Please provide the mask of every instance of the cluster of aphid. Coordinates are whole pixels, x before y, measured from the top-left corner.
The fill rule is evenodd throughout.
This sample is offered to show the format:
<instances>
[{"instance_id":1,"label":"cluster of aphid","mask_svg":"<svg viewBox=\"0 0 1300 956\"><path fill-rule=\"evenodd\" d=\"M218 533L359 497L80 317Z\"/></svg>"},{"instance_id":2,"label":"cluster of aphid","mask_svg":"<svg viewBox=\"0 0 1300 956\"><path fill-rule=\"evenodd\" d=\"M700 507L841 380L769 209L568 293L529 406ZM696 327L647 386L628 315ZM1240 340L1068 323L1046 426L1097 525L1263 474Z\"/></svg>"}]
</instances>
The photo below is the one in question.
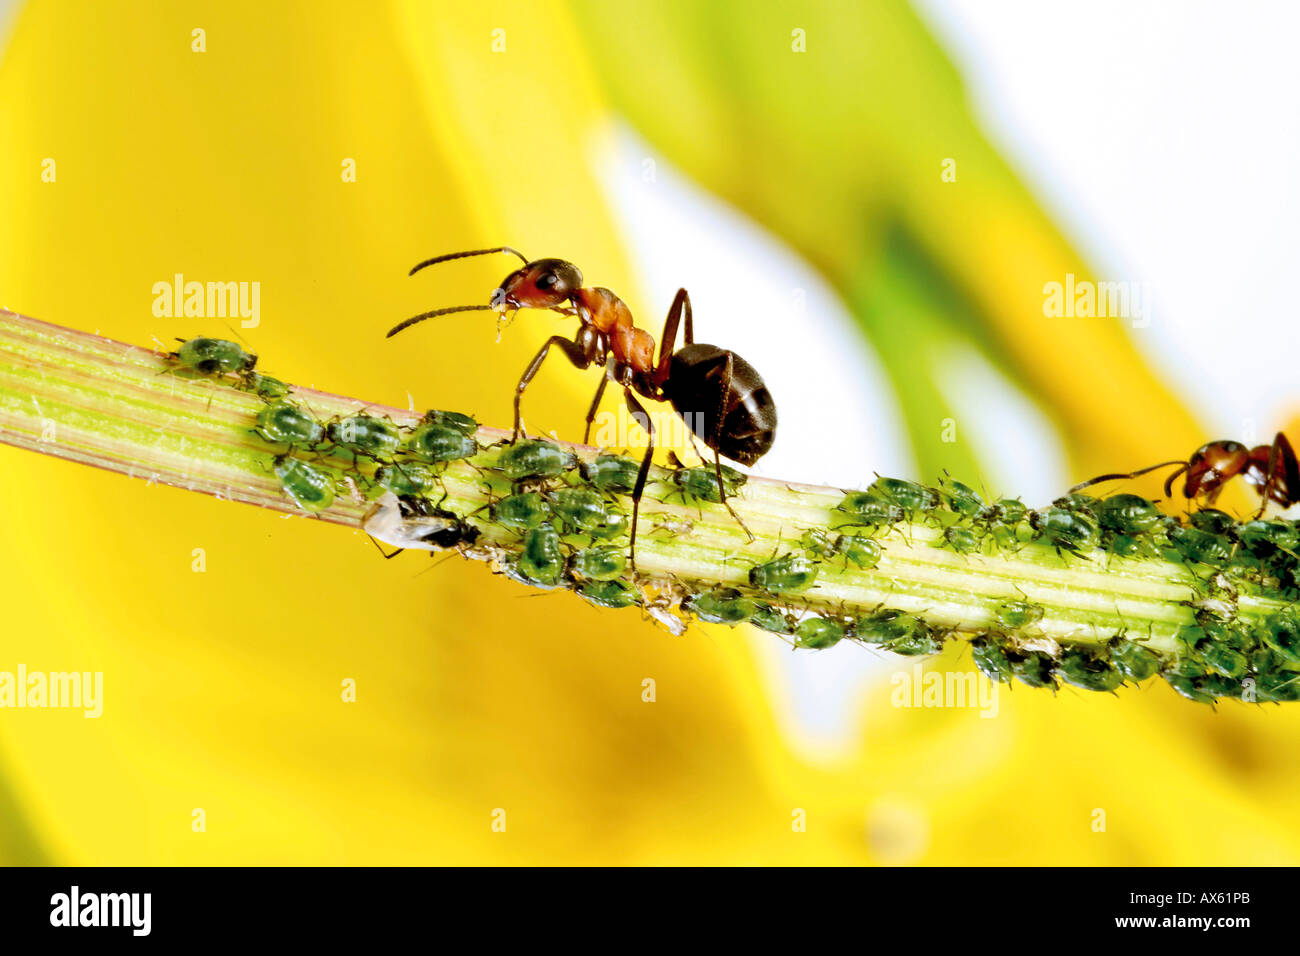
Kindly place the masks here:
<instances>
[{"instance_id":1,"label":"cluster of aphid","mask_svg":"<svg viewBox=\"0 0 1300 956\"><path fill-rule=\"evenodd\" d=\"M648 595L629 560L630 517L625 498L637 485L641 464L609 453L585 461L560 444L534 439L481 447L475 420L455 412L431 411L411 427L363 413L320 422L278 381L255 372L256 357L221 339L192 339L171 355L179 365L262 397L254 431L276 452L272 464L286 494L310 513L328 508L345 488L368 498L392 495L410 547L450 549L492 561L496 571L543 589L568 588L602 608L640 607L671 627L679 626L678 609L712 624L749 623L787 638L795 647L820 649L848 640L906 655L935 655L955 632L934 626L922 616L882 607L865 614L833 613L801 604L822 573L876 569L893 535L911 536L928 527L935 546L965 556L1047 547L1066 557L1100 552L1119 559L1164 558L1189 568L1203 595L1195 605L1196 623L1179 631L1177 656L1159 655L1121 632L1104 644L1060 645L1037 630L1046 609L1025 600L998 604L986 632L970 639L975 664L992 680L1055 688L1058 681L1100 692L1160 674L1180 693L1198 702L1233 696L1262 701L1300 700L1300 614L1289 608L1253 621L1237 617L1237 594L1263 591L1289 600L1300 593L1300 526L1284 519L1240 521L1211 507L1191 512L1184 522L1163 512L1151 501L1128 493L1099 498L1075 492L1035 510L1012 498L989 502L966 485L945 478L936 488L888 477L843 497L826 526L805 529L786 551L744 568L748 580L729 587L670 582L660 598ZM744 474L719 465L688 468L677 463L664 477L667 499L725 504L745 483ZM453 462L467 462L481 473L489 502L468 515L444 510L443 474ZM492 545L478 540L491 527Z\"/></svg>"}]
</instances>

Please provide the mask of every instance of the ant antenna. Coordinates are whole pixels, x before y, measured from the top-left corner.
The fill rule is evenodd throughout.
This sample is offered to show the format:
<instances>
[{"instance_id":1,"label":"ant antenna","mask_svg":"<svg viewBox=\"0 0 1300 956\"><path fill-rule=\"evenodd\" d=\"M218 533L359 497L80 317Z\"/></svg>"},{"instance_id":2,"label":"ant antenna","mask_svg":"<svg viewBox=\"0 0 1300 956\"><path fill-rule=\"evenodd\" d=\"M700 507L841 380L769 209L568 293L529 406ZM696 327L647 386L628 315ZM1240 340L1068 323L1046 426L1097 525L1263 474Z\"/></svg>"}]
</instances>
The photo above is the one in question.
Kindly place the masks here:
<instances>
[{"instance_id":1,"label":"ant antenna","mask_svg":"<svg viewBox=\"0 0 1300 956\"><path fill-rule=\"evenodd\" d=\"M412 267L408 275L412 275L428 266L462 258L498 253L502 252L511 254L516 256L527 265L529 261L523 254L510 247L502 246L486 249L466 251L442 255L423 261Z\"/></svg>"},{"instance_id":2,"label":"ant antenna","mask_svg":"<svg viewBox=\"0 0 1300 956\"><path fill-rule=\"evenodd\" d=\"M494 311L490 305L478 304L474 305L464 305L439 309L414 316L398 324L387 333L386 337L390 337L411 326L427 319L457 313L471 311Z\"/></svg>"},{"instance_id":3,"label":"ant antenna","mask_svg":"<svg viewBox=\"0 0 1300 956\"><path fill-rule=\"evenodd\" d=\"M1180 466L1168 476L1164 488L1166 497L1172 497L1172 486L1175 479L1189 468L1188 462L1180 460L1170 460L1129 473L1113 473L1102 475L1081 483L1070 488L1066 494L1072 494L1092 485L1112 480L1125 480L1134 478L1165 467L1175 465Z\"/></svg>"}]
</instances>

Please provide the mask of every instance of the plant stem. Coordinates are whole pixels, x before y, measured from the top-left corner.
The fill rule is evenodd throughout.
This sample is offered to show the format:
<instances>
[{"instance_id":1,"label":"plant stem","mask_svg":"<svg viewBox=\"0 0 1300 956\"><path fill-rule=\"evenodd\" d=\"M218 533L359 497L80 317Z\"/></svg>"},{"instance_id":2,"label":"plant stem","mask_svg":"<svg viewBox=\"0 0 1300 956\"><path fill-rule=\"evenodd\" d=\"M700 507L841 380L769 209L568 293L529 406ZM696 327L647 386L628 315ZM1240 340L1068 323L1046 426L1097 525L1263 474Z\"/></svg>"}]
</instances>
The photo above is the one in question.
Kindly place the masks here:
<instances>
[{"instance_id":1,"label":"plant stem","mask_svg":"<svg viewBox=\"0 0 1300 956\"><path fill-rule=\"evenodd\" d=\"M1223 671L1206 663L1206 649L1220 645L1235 652L1276 651L1264 636L1290 620L1295 580L1290 558L1274 551L1265 559L1234 544L1227 560L1193 561L1171 546L1171 518L1139 557L1121 557L1092 540L1077 549L1023 521L998 521L963 513L933 497L876 525L859 522L844 490L749 477L730 500L753 540L722 505L688 495L700 474L656 467L642 503L636 550L637 578L623 571L608 582L576 579L571 572L576 553L594 546L625 549L626 535L603 541L555 518L561 552L537 562L525 552L542 540L497 520L494 506L513 493L537 489L550 501L558 489L598 490L584 467L597 457L597 449L561 444L585 466L520 486L502 474L505 432L479 427L473 456L438 466L438 490L425 510L452 514L475 532L457 548L527 583L570 586L597 604L638 604L672 627L690 612L710 620L753 620L803 646L825 646L842 638L859 638L901 651L932 650L949 637L978 637L1011 657L1011 671L1021 677L1025 659L1043 654L1049 670L1070 680L1064 661L1071 648L1103 664L1122 635L1159 657L1161 670L1197 685L1179 689L1200 700L1228 693L1208 678ZM253 429L267 402L236 374L207 375L182 367L174 357L0 311L0 442L122 473L290 513L299 511L274 471L277 458L287 453L327 473L338 494L316 513L323 520L356 527L387 501L375 479L376 462L326 442L293 446L269 444ZM423 420L415 413L296 387L287 398L324 424L364 413L393 423L407 439ZM845 539L880 552L856 563L845 552ZM1282 668L1289 689L1292 662L1284 655L1251 668ZM601 494L611 507L632 512L625 495ZM406 508L400 528L428 527ZM399 451L397 464L418 459Z\"/></svg>"}]
</instances>

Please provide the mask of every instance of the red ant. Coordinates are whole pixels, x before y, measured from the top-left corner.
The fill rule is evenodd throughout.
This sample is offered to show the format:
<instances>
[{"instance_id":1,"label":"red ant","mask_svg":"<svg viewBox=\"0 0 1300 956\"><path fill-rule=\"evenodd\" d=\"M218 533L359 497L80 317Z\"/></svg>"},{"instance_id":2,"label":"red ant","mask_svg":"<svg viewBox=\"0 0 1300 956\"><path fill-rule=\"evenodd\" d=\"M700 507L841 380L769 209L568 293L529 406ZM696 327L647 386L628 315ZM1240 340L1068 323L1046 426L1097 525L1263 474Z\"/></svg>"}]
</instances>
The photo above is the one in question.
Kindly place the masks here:
<instances>
[{"instance_id":1,"label":"red ant","mask_svg":"<svg viewBox=\"0 0 1300 956\"><path fill-rule=\"evenodd\" d=\"M1074 486L1069 494L1103 481L1129 479L1172 465L1178 466L1166 479L1164 489L1166 497L1171 497L1173 484L1180 474L1186 474L1183 495L1190 500L1204 498L1207 506L1212 506L1226 483L1239 475L1261 496L1261 503L1255 517L1262 515L1270 500L1286 508L1300 501L1300 465L1289 440L1279 431L1270 445L1261 445L1251 448L1235 441L1221 440L1200 446L1187 461L1176 460L1163 462L1126 474L1106 474Z\"/></svg>"},{"instance_id":2,"label":"red ant","mask_svg":"<svg viewBox=\"0 0 1300 956\"><path fill-rule=\"evenodd\" d=\"M586 417L585 444L608 382L624 387L626 405L650 437L635 483L630 541L631 568L635 571L635 543L639 510L655 446L655 429L650 417L635 395L669 404L688 423L702 423L702 428L691 429L714 453L720 499L753 541L753 537L727 500L721 473L720 455L747 466L761 458L773 445L777 420L775 404L759 373L735 352L694 341L692 310L687 290L679 289L669 310L657 360L653 335L636 327L630 309L614 292L602 287L584 287L581 271L569 261L553 258L530 260L513 248L506 246L441 255L421 262L410 270L411 275L431 265L467 257L500 253L515 255L525 264L508 275L484 305L462 305L422 313L400 323L387 333L389 337L425 319L467 311L494 311L508 319L520 308L548 309L579 318L580 325L572 340L558 334L550 337L529 364L516 385L512 442L517 441L521 432L520 406L523 394L554 345L578 370L599 364L605 369ZM672 351L683 316L685 347Z\"/></svg>"}]
</instances>

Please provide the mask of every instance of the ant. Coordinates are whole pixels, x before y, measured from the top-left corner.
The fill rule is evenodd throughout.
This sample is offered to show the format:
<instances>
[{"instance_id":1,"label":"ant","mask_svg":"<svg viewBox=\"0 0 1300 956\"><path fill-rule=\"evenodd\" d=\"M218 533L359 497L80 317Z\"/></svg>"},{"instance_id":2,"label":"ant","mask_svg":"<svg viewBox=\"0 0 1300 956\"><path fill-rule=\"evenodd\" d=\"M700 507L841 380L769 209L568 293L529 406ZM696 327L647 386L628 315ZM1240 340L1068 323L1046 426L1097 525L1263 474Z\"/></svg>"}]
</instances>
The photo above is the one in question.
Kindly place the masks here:
<instances>
[{"instance_id":1,"label":"ant","mask_svg":"<svg viewBox=\"0 0 1300 956\"><path fill-rule=\"evenodd\" d=\"M636 326L630 309L613 291L600 287L584 287L582 274L575 264L556 258L531 260L509 246L445 254L420 262L410 270L410 276L431 265L467 257L504 253L518 257L524 265L509 274L492 293L488 304L455 306L422 313L400 323L388 332L389 337L425 319L468 311L493 311L508 321L521 308L547 309L580 319L573 339L553 334L536 354L515 386L512 444L521 434L520 400L553 346L580 370L598 364L605 370L586 416L585 445L606 387L611 381L624 389L626 405L650 438L632 494L633 508L630 541L631 568L635 572L635 544L639 509L655 447L655 429L650 416L636 396L670 404L697 436L712 450L721 501L753 541L753 536L727 501L720 462L721 454L745 466L755 464L773 445L777 420L775 404L759 373L735 352L694 341L692 309L686 289L679 289L669 310L657 360L653 335ZM672 351L684 316L684 346Z\"/></svg>"},{"instance_id":2,"label":"ant","mask_svg":"<svg viewBox=\"0 0 1300 956\"><path fill-rule=\"evenodd\" d=\"M1255 518L1260 517L1269 503L1274 502L1285 508L1300 501L1300 465L1289 440L1279 431L1271 444L1249 448L1235 441L1223 440L1212 442L1198 448L1189 459L1167 461L1126 474L1105 474L1070 488L1069 494L1103 481L1129 479L1169 466L1178 466L1166 479L1164 489L1166 497L1171 497L1174 482L1180 474L1186 474L1182 496L1190 500L1204 498L1206 506L1212 506L1226 483L1239 475L1261 496L1261 502Z\"/></svg>"}]
</instances>

